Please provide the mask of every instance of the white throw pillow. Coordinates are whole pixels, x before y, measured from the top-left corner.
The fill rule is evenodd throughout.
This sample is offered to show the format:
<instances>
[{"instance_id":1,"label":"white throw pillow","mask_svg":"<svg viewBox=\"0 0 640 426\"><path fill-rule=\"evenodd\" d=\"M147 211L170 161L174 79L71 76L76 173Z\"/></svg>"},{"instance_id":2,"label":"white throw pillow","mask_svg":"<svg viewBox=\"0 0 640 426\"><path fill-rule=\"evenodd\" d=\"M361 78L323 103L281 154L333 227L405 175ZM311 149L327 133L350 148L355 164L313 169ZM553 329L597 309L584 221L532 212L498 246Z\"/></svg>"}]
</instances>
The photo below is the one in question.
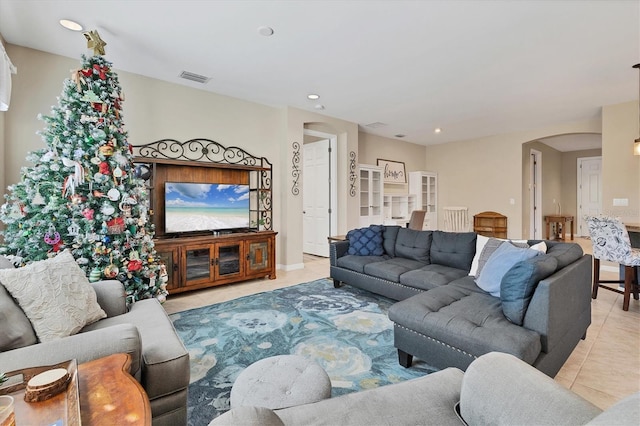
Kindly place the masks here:
<instances>
[{"instance_id":1,"label":"white throw pillow","mask_svg":"<svg viewBox=\"0 0 640 426\"><path fill-rule=\"evenodd\" d=\"M479 264L480 256L484 247L489 240L489 238L479 234L478 233L476 243L476 249L474 257L472 261L471 267L470 271L468 275L471 276L476 276Z\"/></svg>"},{"instance_id":2,"label":"white throw pillow","mask_svg":"<svg viewBox=\"0 0 640 426\"><path fill-rule=\"evenodd\" d=\"M53 340L75 334L85 326L106 317L106 313L101 308L97 302L97 297L84 272L77 264L71 253L65 250L53 258L35 262L24 267L13 269L0 269L0 282L18 303L30 321L38 338L42 342Z\"/></svg>"}]
</instances>

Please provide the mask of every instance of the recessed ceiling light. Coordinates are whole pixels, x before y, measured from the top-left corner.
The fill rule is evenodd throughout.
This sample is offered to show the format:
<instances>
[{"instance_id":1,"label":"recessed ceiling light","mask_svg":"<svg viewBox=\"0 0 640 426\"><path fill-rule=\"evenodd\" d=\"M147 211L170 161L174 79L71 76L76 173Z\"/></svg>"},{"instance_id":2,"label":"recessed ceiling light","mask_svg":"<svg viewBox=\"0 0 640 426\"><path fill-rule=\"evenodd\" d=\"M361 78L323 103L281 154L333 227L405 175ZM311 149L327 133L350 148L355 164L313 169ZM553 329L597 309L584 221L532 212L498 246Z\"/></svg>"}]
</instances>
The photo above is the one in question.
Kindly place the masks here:
<instances>
[{"instance_id":1,"label":"recessed ceiling light","mask_svg":"<svg viewBox=\"0 0 640 426\"><path fill-rule=\"evenodd\" d=\"M321 97L317 94L308 94L307 97L309 100L316 100L320 98Z\"/></svg>"},{"instance_id":2,"label":"recessed ceiling light","mask_svg":"<svg viewBox=\"0 0 640 426\"><path fill-rule=\"evenodd\" d=\"M442 132L442 129L440 128L435 128L434 130L435 131L433 132L437 134Z\"/></svg>"},{"instance_id":3,"label":"recessed ceiling light","mask_svg":"<svg viewBox=\"0 0 640 426\"><path fill-rule=\"evenodd\" d=\"M82 25L74 21L65 19L62 19L58 22L65 28L74 31L82 31L83 29Z\"/></svg>"},{"instance_id":4,"label":"recessed ceiling light","mask_svg":"<svg viewBox=\"0 0 640 426\"><path fill-rule=\"evenodd\" d=\"M401 134L395 134L394 137L399 138L403 138L407 135Z\"/></svg>"},{"instance_id":5,"label":"recessed ceiling light","mask_svg":"<svg viewBox=\"0 0 640 426\"><path fill-rule=\"evenodd\" d=\"M270 27L266 26L260 26L258 29L258 33L263 36L268 37L273 35L274 34L274 30Z\"/></svg>"}]
</instances>

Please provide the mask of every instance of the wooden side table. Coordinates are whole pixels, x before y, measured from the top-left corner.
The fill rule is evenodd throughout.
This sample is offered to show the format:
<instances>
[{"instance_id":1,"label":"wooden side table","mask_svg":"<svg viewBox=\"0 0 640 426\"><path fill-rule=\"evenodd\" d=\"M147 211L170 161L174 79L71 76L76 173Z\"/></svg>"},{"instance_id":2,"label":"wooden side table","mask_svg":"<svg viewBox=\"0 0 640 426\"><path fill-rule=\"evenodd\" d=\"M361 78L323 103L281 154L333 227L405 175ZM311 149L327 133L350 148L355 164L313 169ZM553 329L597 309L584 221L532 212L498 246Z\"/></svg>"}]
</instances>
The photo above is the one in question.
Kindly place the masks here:
<instances>
[{"instance_id":1,"label":"wooden side table","mask_svg":"<svg viewBox=\"0 0 640 426\"><path fill-rule=\"evenodd\" d=\"M151 414L150 403L145 391L140 384L128 373L132 358L127 354L114 354L109 356L79 365L79 389L82 425L151 425Z\"/></svg>"},{"instance_id":2,"label":"wooden side table","mask_svg":"<svg viewBox=\"0 0 640 426\"><path fill-rule=\"evenodd\" d=\"M568 215L549 215L545 216L546 228L546 239L549 240L550 238L550 223L562 224L562 240L566 242L566 222L571 222L571 240L574 240L574 216Z\"/></svg>"},{"instance_id":3,"label":"wooden side table","mask_svg":"<svg viewBox=\"0 0 640 426\"><path fill-rule=\"evenodd\" d=\"M150 426L152 417L149 400L142 386L128 373L132 358L127 354L114 354L109 356L79 365L67 390L45 401L30 403L23 401L24 389L12 393L17 425L39 424L46 425L65 424L74 425L80 423L76 413L80 412L81 425L117 425ZM75 360L70 364L75 372ZM41 368L21 370L24 371L38 370Z\"/></svg>"}]
</instances>

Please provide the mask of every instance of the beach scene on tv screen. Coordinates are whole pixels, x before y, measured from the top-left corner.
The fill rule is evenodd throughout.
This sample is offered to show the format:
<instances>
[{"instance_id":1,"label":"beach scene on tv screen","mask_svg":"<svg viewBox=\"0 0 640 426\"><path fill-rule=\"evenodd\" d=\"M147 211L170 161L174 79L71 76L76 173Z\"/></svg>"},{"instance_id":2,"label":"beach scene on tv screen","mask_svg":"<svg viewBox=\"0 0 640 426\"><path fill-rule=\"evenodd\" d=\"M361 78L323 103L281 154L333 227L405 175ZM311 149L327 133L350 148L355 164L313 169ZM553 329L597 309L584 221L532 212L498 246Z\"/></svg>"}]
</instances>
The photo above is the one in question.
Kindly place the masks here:
<instances>
[{"instance_id":1,"label":"beach scene on tv screen","mask_svg":"<svg viewBox=\"0 0 640 426\"><path fill-rule=\"evenodd\" d=\"M165 232L184 232L225 229L244 228L249 227L249 185L221 184L179 183L166 182L165 187Z\"/></svg>"}]
</instances>

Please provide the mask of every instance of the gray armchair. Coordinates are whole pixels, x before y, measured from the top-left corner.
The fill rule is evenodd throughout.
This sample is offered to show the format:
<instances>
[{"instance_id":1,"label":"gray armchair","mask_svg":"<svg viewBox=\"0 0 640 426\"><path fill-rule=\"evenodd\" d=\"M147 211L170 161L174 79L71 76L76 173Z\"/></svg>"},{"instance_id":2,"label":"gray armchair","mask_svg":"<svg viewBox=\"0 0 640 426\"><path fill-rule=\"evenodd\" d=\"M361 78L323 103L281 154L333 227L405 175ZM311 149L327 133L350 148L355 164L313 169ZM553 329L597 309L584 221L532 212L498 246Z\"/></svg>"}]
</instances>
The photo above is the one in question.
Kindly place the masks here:
<instances>
[{"instance_id":1,"label":"gray armchair","mask_svg":"<svg viewBox=\"0 0 640 426\"><path fill-rule=\"evenodd\" d=\"M175 425L186 424L187 390L190 378L189 365L189 355L160 303L155 299L140 300L127 309L123 284L118 281L102 281L91 284L96 292L98 302L108 317L87 326L79 333L65 338L39 343L27 318L8 292L0 284L0 365L5 372L31 367L54 364L75 358L79 364L115 353L128 353L132 356L131 373L143 386L150 400L154 425Z\"/></svg>"}]
</instances>

